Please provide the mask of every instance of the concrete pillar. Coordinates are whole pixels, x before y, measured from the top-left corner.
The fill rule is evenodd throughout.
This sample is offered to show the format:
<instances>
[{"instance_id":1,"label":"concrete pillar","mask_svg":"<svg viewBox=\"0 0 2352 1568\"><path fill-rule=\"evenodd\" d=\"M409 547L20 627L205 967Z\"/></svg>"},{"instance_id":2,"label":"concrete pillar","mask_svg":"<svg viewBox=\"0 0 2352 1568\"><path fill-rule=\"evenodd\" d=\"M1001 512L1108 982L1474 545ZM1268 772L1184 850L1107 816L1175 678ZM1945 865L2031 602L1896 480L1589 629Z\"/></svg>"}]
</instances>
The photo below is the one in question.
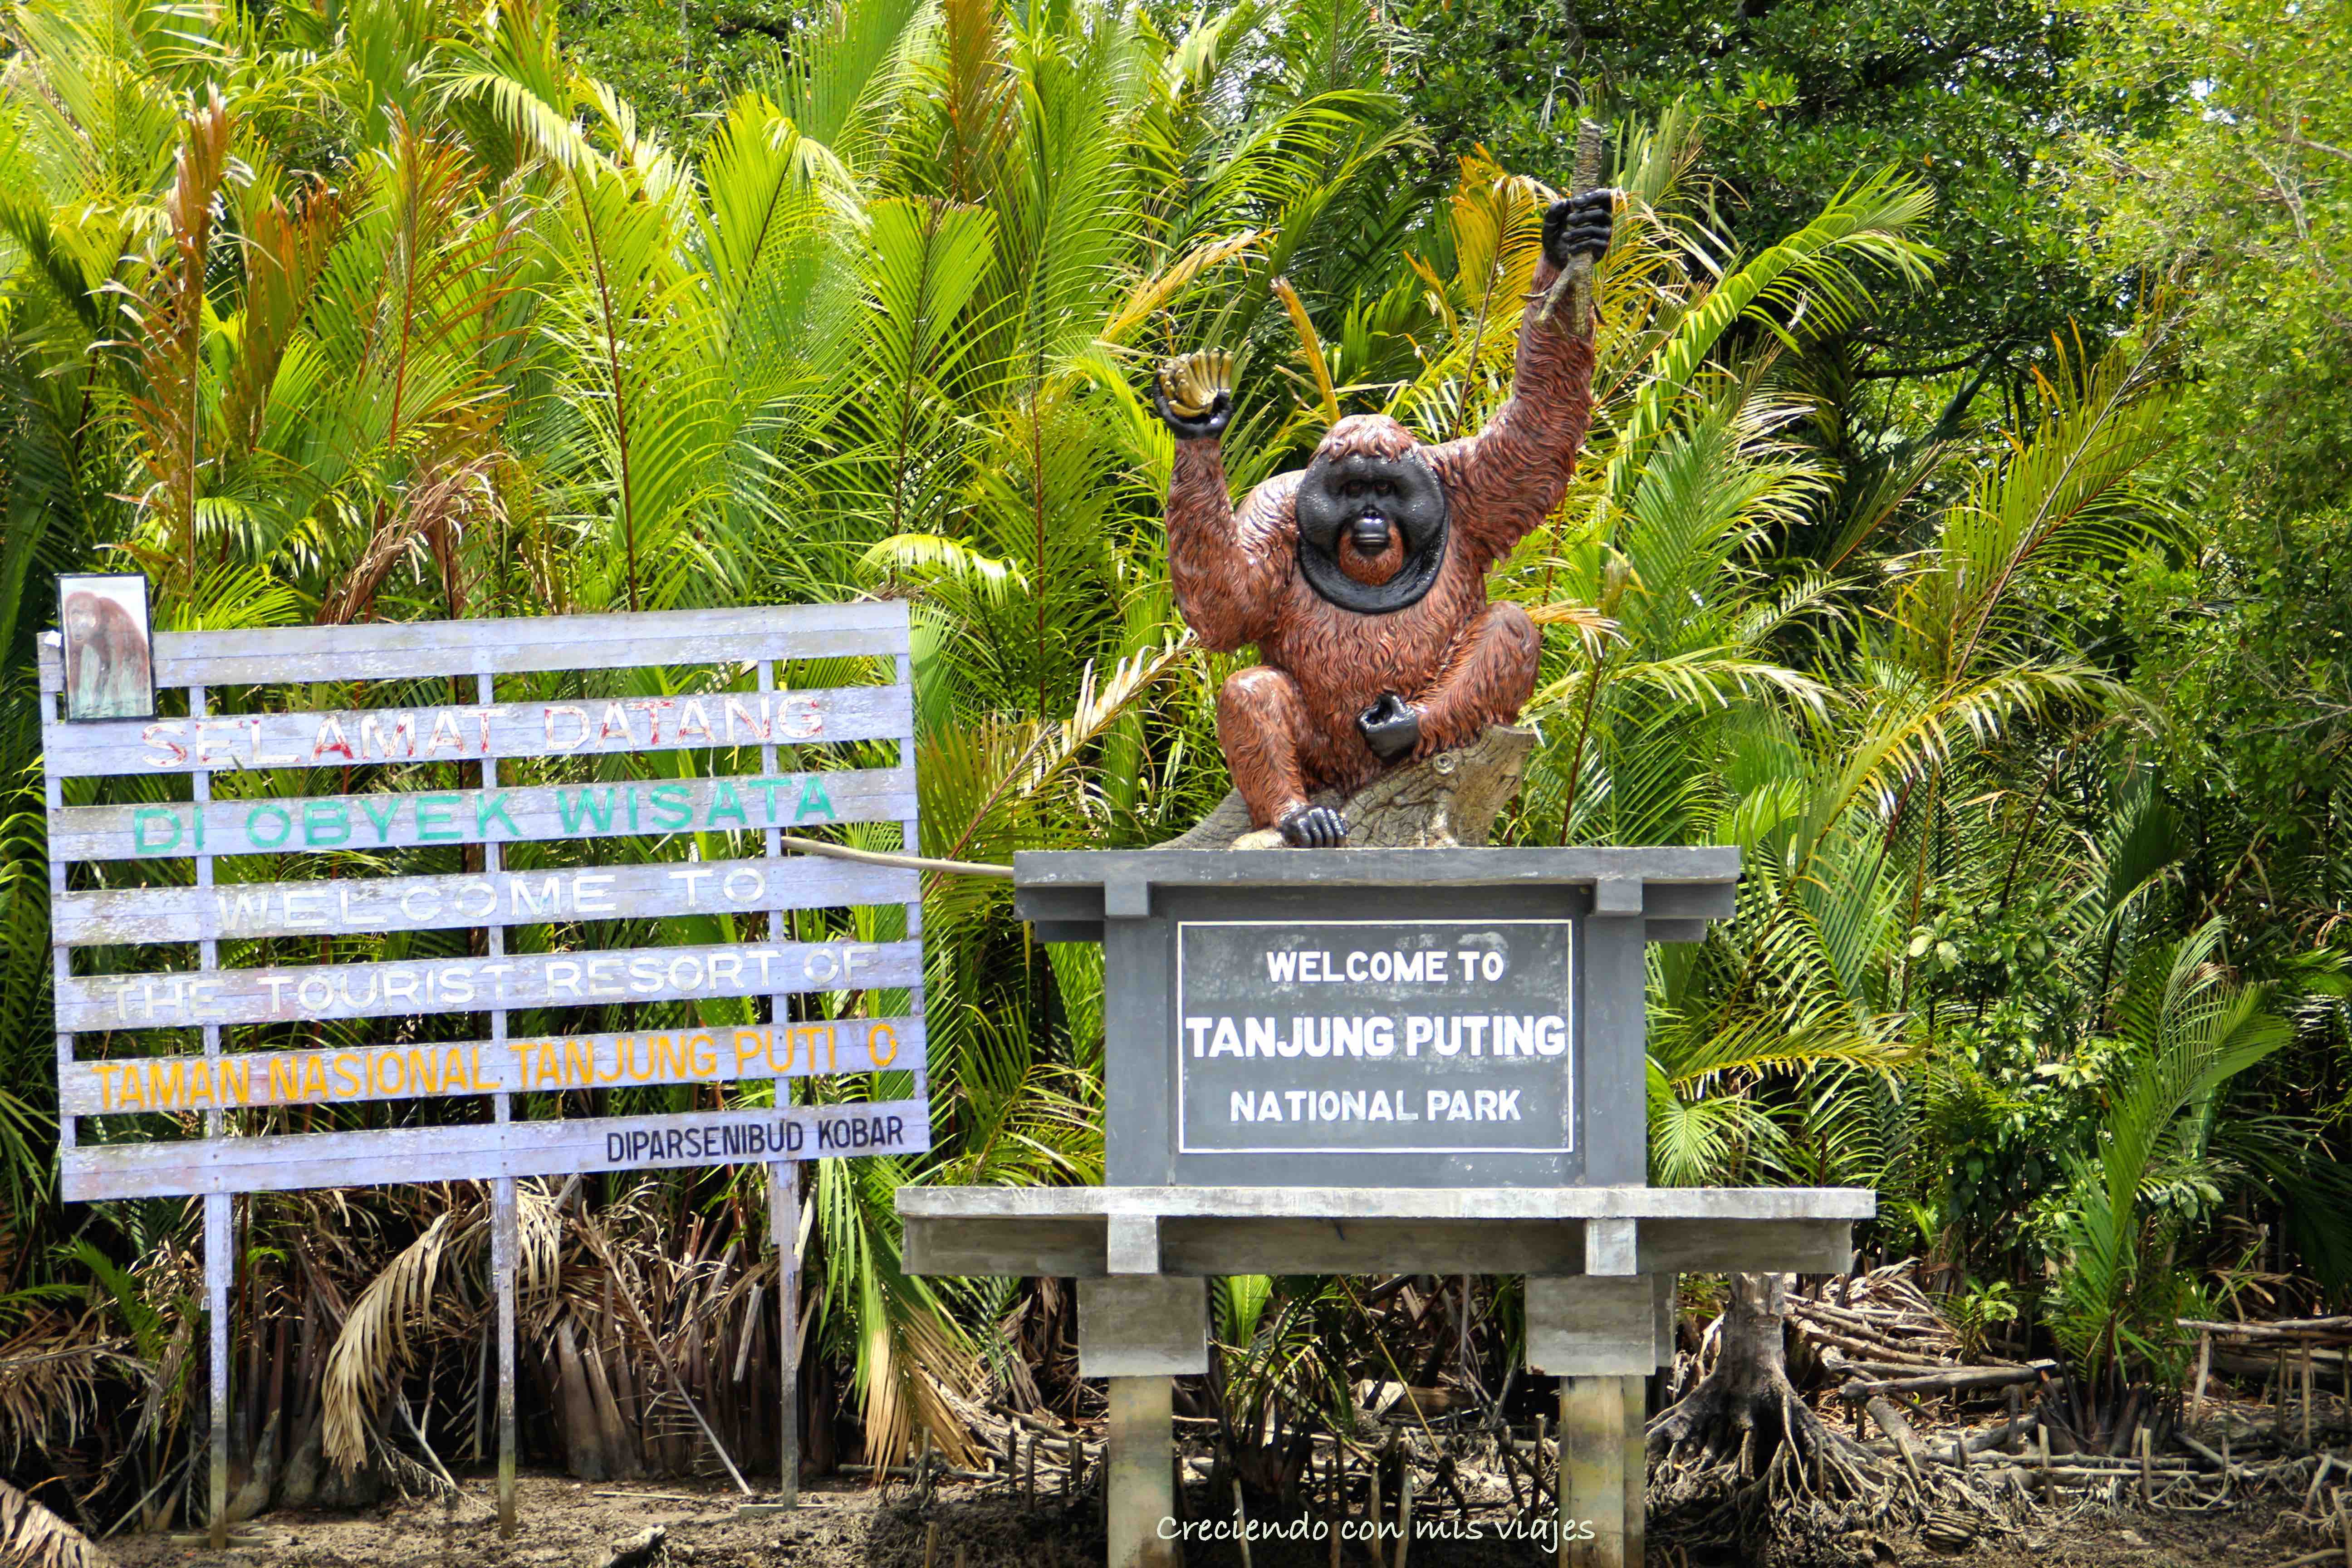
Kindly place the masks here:
<instances>
[{"instance_id":1,"label":"concrete pillar","mask_svg":"<svg viewBox=\"0 0 2352 1568\"><path fill-rule=\"evenodd\" d=\"M1172 1384L1165 1375L1108 1378L1108 1404L1107 1515L1108 1568L1178 1568L1177 1542L1160 1539L1160 1521L1173 1517Z\"/></svg>"},{"instance_id":2,"label":"concrete pillar","mask_svg":"<svg viewBox=\"0 0 2352 1568\"><path fill-rule=\"evenodd\" d=\"M1108 1400L1107 1509L1108 1568L1179 1568L1178 1542L1160 1539L1160 1521L1173 1516L1172 1376L1206 1372L1206 1282L1203 1279L1139 1273L1078 1281L1080 1373L1107 1379ZM1143 1261L1145 1237L1128 1237L1134 1262ZM1156 1255L1156 1235L1148 1239Z\"/></svg>"},{"instance_id":3,"label":"concrete pillar","mask_svg":"<svg viewBox=\"0 0 2352 1568\"><path fill-rule=\"evenodd\" d=\"M1560 1489L1563 1568L1626 1568L1625 1376L1605 1374L1560 1378Z\"/></svg>"}]
</instances>

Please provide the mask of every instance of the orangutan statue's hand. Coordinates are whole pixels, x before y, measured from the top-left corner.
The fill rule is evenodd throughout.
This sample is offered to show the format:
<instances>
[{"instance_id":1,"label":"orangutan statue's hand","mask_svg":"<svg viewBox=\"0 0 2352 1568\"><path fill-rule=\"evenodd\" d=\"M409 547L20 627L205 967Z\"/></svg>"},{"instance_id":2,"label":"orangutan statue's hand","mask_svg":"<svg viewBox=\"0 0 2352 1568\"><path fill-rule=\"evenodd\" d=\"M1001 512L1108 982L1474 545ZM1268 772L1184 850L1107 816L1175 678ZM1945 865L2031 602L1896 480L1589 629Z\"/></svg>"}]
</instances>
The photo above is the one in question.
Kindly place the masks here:
<instances>
[{"instance_id":1,"label":"orangutan statue's hand","mask_svg":"<svg viewBox=\"0 0 2352 1568\"><path fill-rule=\"evenodd\" d=\"M1201 351L1165 362L1154 378L1153 394L1160 416L1180 439L1214 438L1226 427L1232 411L1233 356L1223 351Z\"/></svg>"},{"instance_id":2,"label":"orangutan statue's hand","mask_svg":"<svg viewBox=\"0 0 2352 1568\"><path fill-rule=\"evenodd\" d=\"M1543 246L1546 258L1557 268L1565 268L1572 258L1582 257L1597 263L1609 248L1613 234L1613 206L1616 192L1600 188L1555 201L1546 212L1543 226Z\"/></svg>"},{"instance_id":3,"label":"orangutan statue's hand","mask_svg":"<svg viewBox=\"0 0 2352 1568\"><path fill-rule=\"evenodd\" d=\"M1384 763L1392 763L1409 755L1419 744L1422 737L1419 710L1394 692L1386 692L1358 716L1357 725L1371 751Z\"/></svg>"}]
</instances>

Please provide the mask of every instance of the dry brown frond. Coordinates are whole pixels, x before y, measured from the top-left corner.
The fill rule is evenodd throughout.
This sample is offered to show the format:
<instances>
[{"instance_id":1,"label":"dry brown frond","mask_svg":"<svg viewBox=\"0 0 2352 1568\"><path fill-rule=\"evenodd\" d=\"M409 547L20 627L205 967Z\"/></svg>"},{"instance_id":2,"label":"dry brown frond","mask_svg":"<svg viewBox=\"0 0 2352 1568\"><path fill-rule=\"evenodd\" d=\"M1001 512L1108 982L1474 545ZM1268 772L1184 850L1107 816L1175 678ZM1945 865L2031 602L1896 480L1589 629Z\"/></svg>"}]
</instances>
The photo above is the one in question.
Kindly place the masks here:
<instances>
[{"instance_id":1,"label":"dry brown frond","mask_svg":"<svg viewBox=\"0 0 2352 1568\"><path fill-rule=\"evenodd\" d=\"M460 549L467 524L477 517L494 518L499 503L489 476L499 463L488 455L447 466L410 488L398 511L373 532L361 558L322 604L317 619L323 625L353 623L371 617L378 595L395 565L421 547L431 559L441 578L452 619L465 615L467 593Z\"/></svg>"},{"instance_id":2,"label":"dry brown frond","mask_svg":"<svg viewBox=\"0 0 2352 1568\"><path fill-rule=\"evenodd\" d=\"M0 1563L14 1568L103 1568L108 1561L84 1535L12 1484L0 1480Z\"/></svg>"},{"instance_id":3,"label":"dry brown frond","mask_svg":"<svg viewBox=\"0 0 2352 1568\"><path fill-rule=\"evenodd\" d=\"M90 1319L71 1321L46 1316L30 1324L0 1348L0 1454L12 1463L28 1440L69 1445L99 1416L99 1384L114 1376L136 1376L145 1368L127 1351L127 1342L100 1334Z\"/></svg>"},{"instance_id":4,"label":"dry brown frond","mask_svg":"<svg viewBox=\"0 0 2352 1568\"><path fill-rule=\"evenodd\" d=\"M344 1472L355 1471L367 1458L368 1417L391 1383L410 1364L410 1321L431 1311L446 1259L478 1247L487 1231L487 1206L477 1204L467 1209L446 1208L367 1286L352 1306L330 1352L322 1394L324 1453Z\"/></svg>"}]
</instances>

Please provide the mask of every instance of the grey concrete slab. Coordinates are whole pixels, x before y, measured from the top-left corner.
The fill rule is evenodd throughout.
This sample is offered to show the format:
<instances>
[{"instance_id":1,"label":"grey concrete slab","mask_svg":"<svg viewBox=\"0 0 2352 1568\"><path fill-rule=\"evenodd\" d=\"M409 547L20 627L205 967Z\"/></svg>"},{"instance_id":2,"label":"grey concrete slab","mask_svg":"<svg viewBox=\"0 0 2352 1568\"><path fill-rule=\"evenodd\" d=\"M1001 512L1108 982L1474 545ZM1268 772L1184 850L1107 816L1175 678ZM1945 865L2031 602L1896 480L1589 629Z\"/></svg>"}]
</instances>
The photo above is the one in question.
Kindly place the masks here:
<instances>
[{"instance_id":1,"label":"grey concrete slab","mask_svg":"<svg viewBox=\"0 0 2352 1568\"><path fill-rule=\"evenodd\" d=\"M1765 1220L1864 1220L1876 1215L1876 1194L1870 1188L1651 1187L1634 1184L1555 1188L1521 1187L1427 1189L1387 1185L1265 1187L1111 1184L1084 1187L908 1186L895 1194L901 1215L929 1219L1079 1217L1118 1213L1209 1217L1493 1219L1620 1217L1751 1222Z\"/></svg>"},{"instance_id":2,"label":"grey concrete slab","mask_svg":"<svg viewBox=\"0 0 2352 1568\"><path fill-rule=\"evenodd\" d=\"M1636 1271L1638 1221L1628 1217L1592 1218L1584 1222L1585 1258L1583 1272L1589 1275L1604 1276L1632 1275Z\"/></svg>"},{"instance_id":3,"label":"grey concrete slab","mask_svg":"<svg viewBox=\"0 0 2352 1568\"><path fill-rule=\"evenodd\" d=\"M1734 885L1739 874L1739 850L1729 847L1527 847L1353 849L1341 851L1120 850L1017 852L1013 860L1018 889L1097 888L1112 882L1138 882L1156 888L1322 885L1416 887L1580 884L1624 879L1645 885Z\"/></svg>"},{"instance_id":4,"label":"grey concrete slab","mask_svg":"<svg viewBox=\"0 0 2352 1568\"><path fill-rule=\"evenodd\" d=\"M1812 1221L1759 1215L1752 1217L1732 1215L1697 1217L1677 1225L1645 1225L1638 1247L1638 1268L1643 1273L1679 1272L1769 1271L1843 1274L1849 1269L1853 1258L1850 1232L1842 1226L1827 1226Z\"/></svg>"},{"instance_id":5,"label":"grey concrete slab","mask_svg":"<svg viewBox=\"0 0 2352 1568\"><path fill-rule=\"evenodd\" d=\"M1248 1273L1586 1275L1588 1222L1573 1218L1286 1217L1186 1215L1159 1220L1160 1268L1169 1275L1197 1277ZM1103 1277L1109 1273L1108 1216L927 1217L909 1214L905 1221L907 1267L913 1273L975 1277ZM1850 1220L1763 1221L1747 1228L1721 1221L1654 1218L1637 1221L1633 1257L1640 1272L1650 1273L1652 1257L1674 1258L1673 1270L1719 1271L1733 1268L1824 1273L1850 1254Z\"/></svg>"},{"instance_id":6,"label":"grey concrete slab","mask_svg":"<svg viewBox=\"0 0 2352 1568\"><path fill-rule=\"evenodd\" d=\"M1113 1213L1107 1215L1106 1268L1111 1275L1150 1275L1161 1272L1161 1242L1159 1216L1148 1214Z\"/></svg>"}]
</instances>

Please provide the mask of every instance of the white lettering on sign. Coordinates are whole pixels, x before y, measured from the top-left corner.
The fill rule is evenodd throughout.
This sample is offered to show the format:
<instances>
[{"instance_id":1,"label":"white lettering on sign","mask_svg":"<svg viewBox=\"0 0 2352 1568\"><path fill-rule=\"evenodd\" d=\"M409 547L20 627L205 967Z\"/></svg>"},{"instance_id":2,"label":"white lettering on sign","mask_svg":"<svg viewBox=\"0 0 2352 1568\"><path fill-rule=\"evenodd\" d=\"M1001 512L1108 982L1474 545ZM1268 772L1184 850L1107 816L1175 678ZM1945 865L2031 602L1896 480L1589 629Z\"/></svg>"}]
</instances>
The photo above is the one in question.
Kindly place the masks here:
<instances>
[{"instance_id":1,"label":"white lettering on sign","mask_svg":"<svg viewBox=\"0 0 2352 1568\"><path fill-rule=\"evenodd\" d=\"M1566 1153L1574 1141L1572 926L1559 920L1179 921L1175 1086L1179 1153Z\"/></svg>"},{"instance_id":2,"label":"white lettering on sign","mask_svg":"<svg viewBox=\"0 0 2352 1568\"><path fill-rule=\"evenodd\" d=\"M1399 1021L1382 1014L1366 1016L1296 1015L1287 1017L1267 1016L1195 1016L1183 1018L1181 1026L1192 1058L1221 1056L1320 1058L1335 1056L1388 1058L1398 1050ZM1467 1055L1527 1059L1560 1057L1568 1048L1567 1022L1563 1015L1408 1015L1401 1020L1403 1056L1415 1058L1425 1049L1440 1056Z\"/></svg>"},{"instance_id":3,"label":"white lettering on sign","mask_svg":"<svg viewBox=\"0 0 2352 1568\"><path fill-rule=\"evenodd\" d=\"M60 1152L61 1192L68 1201L304 1189L355 1184L443 1182L750 1161L776 1162L853 1155L918 1153L930 1145L928 1106L919 1100L614 1118L537 1120L350 1131L79 1146Z\"/></svg>"},{"instance_id":4,"label":"white lettering on sign","mask_svg":"<svg viewBox=\"0 0 2352 1568\"><path fill-rule=\"evenodd\" d=\"M715 724L712 700L660 698L609 701L593 708L570 704L456 706L418 710L349 711L316 715L306 743L289 743L288 726L299 715L154 721L140 731L150 767L257 768L462 759L493 754L495 734L509 727L493 722L520 714L536 720L540 752L630 751L814 741L824 735L824 705L816 694L761 692L718 700Z\"/></svg>"},{"instance_id":5,"label":"white lettering on sign","mask_svg":"<svg viewBox=\"0 0 2352 1568\"><path fill-rule=\"evenodd\" d=\"M920 979L919 943L904 942L683 947L415 963L358 963L295 969L224 970L203 974L157 973L68 978L56 984L58 1027L87 1030L359 1017L610 1001L657 1001L910 985Z\"/></svg>"}]
</instances>

